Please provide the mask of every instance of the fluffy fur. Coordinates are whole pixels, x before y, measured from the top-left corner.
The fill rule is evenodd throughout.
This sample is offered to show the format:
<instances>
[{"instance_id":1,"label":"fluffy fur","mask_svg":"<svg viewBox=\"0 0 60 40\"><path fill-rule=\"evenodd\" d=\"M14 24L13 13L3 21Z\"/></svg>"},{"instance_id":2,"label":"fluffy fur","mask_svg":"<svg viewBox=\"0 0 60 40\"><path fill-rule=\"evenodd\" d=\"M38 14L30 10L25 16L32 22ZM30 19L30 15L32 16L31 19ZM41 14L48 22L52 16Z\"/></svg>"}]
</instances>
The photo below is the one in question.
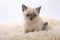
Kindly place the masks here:
<instances>
[{"instance_id":1,"label":"fluffy fur","mask_svg":"<svg viewBox=\"0 0 60 40\"><path fill-rule=\"evenodd\" d=\"M45 21L46 19L50 25L51 29L52 30L48 29L48 31L42 31L36 32L32 32L24 34L25 33L21 32L21 25L15 24L0 24L0 40L60 40L60 19L59 21L57 20L50 19L49 17L48 17L41 18Z\"/></svg>"}]
</instances>

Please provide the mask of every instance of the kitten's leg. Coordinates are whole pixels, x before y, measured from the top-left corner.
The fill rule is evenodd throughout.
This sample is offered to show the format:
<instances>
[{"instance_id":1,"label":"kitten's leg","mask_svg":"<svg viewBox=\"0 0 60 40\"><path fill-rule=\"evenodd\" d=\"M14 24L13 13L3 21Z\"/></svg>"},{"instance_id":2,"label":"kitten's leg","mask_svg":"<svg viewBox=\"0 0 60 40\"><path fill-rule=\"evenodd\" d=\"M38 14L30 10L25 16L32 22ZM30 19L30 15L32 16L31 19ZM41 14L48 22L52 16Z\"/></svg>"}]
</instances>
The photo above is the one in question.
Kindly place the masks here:
<instances>
[{"instance_id":1,"label":"kitten's leg","mask_svg":"<svg viewBox=\"0 0 60 40\"><path fill-rule=\"evenodd\" d=\"M29 31L30 30L26 30L25 33L28 33Z\"/></svg>"},{"instance_id":2,"label":"kitten's leg","mask_svg":"<svg viewBox=\"0 0 60 40\"><path fill-rule=\"evenodd\" d=\"M30 32L34 32L35 30L34 29Z\"/></svg>"},{"instance_id":3,"label":"kitten's leg","mask_svg":"<svg viewBox=\"0 0 60 40\"><path fill-rule=\"evenodd\" d=\"M46 30L48 23L49 22L45 22L43 25L43 26L42 30Z\"/></svg>"},{"instance_id":4,"label":"kitten's leg","mask_svg":"<svg viewBox=\"0 0 60 40\"><path fill-rule=\"evenodd\" d=\"M36 30L32 29L34 30L29 30L31 31L27 30L25 32L25 33L34 32Z\"/></svg>"}]
</instances>

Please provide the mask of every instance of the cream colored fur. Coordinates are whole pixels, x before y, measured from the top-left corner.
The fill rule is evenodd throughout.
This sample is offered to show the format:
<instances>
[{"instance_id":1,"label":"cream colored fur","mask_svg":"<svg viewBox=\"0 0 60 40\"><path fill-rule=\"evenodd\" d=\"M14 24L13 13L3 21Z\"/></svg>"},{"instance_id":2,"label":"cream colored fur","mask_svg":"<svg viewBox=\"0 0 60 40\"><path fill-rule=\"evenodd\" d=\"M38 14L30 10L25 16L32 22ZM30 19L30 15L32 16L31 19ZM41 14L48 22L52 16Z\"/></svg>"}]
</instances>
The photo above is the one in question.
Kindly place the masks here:
<instances>
[{"instance_id":1,"label":"cream colored fur","mask_svg":"<svg viewBox=\"0 0 60 40\"><path fill-rule=\"evenodd\" d=\"M32 32L25 34L23 33L21 29L21 25L15 24L0 24L0 40L60 40L60 21L58 20L51 19L50 17L45 17L41 19L43 19L43 20L48 22L50 27L50 30L48 27L48 31L42 31L36 32Z\"/></svg>"}]
</instances>

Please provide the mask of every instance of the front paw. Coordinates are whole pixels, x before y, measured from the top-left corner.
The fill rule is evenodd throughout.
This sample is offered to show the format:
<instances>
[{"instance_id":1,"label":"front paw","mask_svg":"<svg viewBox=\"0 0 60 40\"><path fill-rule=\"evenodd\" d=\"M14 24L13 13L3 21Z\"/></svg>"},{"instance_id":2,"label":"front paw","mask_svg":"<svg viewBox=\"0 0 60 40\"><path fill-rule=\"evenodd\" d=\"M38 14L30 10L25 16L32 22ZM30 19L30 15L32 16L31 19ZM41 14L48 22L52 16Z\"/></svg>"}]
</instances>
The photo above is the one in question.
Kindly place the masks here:
<instances>
[{"instance_id":1,"label":"front paw","mask_svg":"<svg viewBox=\"0 0 60 40\"><path fill-rule=\"evenodd\" d=\"M34 29L30 32L34 32L35 30Z\"/></svg>"},{"instance_id":2,"label":"front paw","mask_svg":"<svg viewBox=\"0 0 60 40\"><path fill-rule=\"evenodd\" d=\"M26 30L25 33L28 33L29 31L30 30Z\"/></svg>"},{"instance_id":3,"label":"front paw","mask_svg":"<svg viewBox=\"0 0 60 40\"><path fill-rule=\"evenodd\" d=\"M27 30L26 29L25 33L34 32L36 30L29 30L31 31Z\"/></svg>"}]
</instances>

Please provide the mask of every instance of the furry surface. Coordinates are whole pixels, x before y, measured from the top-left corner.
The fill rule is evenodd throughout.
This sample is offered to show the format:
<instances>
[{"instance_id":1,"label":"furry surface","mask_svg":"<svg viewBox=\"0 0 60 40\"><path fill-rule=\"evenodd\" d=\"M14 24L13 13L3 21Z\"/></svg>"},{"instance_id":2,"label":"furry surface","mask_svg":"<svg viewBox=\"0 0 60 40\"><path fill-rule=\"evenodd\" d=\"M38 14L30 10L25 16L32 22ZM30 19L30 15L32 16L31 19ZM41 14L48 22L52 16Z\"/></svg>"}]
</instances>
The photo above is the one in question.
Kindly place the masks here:
<instances>
[{"instance_id":1,"label":"furry surface","mask_svg":"<svg viewBox=\"0 0 60 40\"><path fill-rule=\"evenodd\" d=\"M21 29L20 25L16 24L0 24L0 40L60 40L60 21L47 18L43 18L43 20L48 22L49 23L49 27L46 29L49 31L42 31L36 32L32 32L24 34L21 30Z\"/></svg>"}]
</instances>

